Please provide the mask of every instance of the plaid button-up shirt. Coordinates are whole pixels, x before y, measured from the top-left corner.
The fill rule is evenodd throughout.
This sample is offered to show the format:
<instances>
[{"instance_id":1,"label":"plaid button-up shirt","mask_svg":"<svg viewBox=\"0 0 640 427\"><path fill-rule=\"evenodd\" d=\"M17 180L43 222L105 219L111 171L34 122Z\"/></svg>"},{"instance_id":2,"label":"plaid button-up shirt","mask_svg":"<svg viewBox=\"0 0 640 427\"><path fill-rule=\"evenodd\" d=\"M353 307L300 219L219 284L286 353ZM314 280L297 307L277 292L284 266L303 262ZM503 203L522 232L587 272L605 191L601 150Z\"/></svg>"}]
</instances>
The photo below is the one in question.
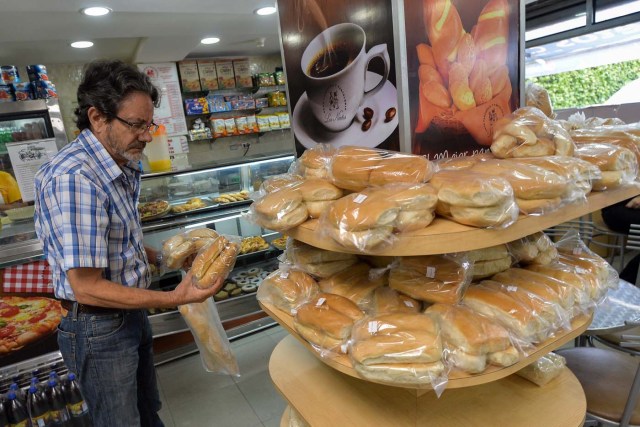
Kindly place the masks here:
<instances>
[{"instance_id":1,"label":"plaid button-up shirt","mask_svg":"<svg viewBox=\"0 0 640 427\"><path fill-rule=\"evenodd\" d=\"M140 171L131 165L120 168L104 147L87 128L71 143L62 149L52 160L41 167L35 178L36 199L34 216L36 233L43 243L45 256L52 268L53 283L56 297L64 299L75 300L66 272L70 269L81 267L103 268L103 276L108 280L130 287L149 287L150 277L137 208L140 186Z\"/></svg>"}]
</instances>

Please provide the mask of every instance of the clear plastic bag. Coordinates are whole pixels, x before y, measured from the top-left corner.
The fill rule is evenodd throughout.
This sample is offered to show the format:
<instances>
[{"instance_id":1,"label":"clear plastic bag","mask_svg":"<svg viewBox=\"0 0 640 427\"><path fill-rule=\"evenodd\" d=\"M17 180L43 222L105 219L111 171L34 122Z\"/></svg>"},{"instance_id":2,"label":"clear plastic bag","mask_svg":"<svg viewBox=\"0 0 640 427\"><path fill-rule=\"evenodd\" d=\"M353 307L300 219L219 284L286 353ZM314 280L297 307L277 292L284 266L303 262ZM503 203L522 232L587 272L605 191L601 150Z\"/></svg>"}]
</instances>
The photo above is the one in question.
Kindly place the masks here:
<instances>
[{"instance_id":1,"label":"clear plastic bag","mask_svg":"<svg viewBox=\"0 0 640 427\"><path fill-rule=\"evenodd\" d=\"M301 176L296 174L287 173L285 174L281 174L269 177L263 181L258 191L250 196L253 201L254 200L264 197L265 195L301 182L303 180Z\"/></svg>"},{"instance_id":2,"label":"clear plastic bag","mask_svg":"<svg viewBox=\"0 0 640 427\"><path fill-rule=\"evenodd\" d=\"M442 360L442 349L441 335L437 322L429 316L422 314L390 313L367 317L354 324L349 349L349 354L355 369L363 378L394 385L431 385L439 396L446 386L448 371Z\"/></svg>"},{"instance_id":3,"label":"clear plastic bag","mask_svg":"<svg viewBox=\"0 0 640 427\"><path fill-rule=\"evenodd\" d=\"M624 185L628 185L635 182L638 174L638 162L635 154L629 149L609 144L599 143L590 143L586 144L579 144L575 154L576 157L586 161L595 165L601 170L601 178L593 182L593 191L602 191Z\"/></svg>"},{"instance_id":4,"label":"clear plastic bag","mask_svg":"<svg viewBox=\"0 0 640 427\"><path fill-rule=\"evenodd\" d=\"M624 124L614 125L603 125L573 130L570 133L577 145L588 143L605 143L628 149L634 153L639 164L640 164L640 122L628 125Z\"/></svg>"},{"instance_id":5,"label":"clear plastic bag","mask_svg":"<svg viewBox=\"0 0 640 427\"><path fill-rule=\"evenodd\" d=\"M293 239L288 239L285 254L285 258L292 267L299 269L313 276L320 278L326 278L331 276L350 267L358 262L358 258L356 255L347 253L330 251L318 248Z\"/></svg>"},{"instance_id":6,"label":"clear plastic bag","mask_svg":"<svg viewBox=\"0 0 640 427\"><path fill-rule=\"evenodd\" d=\"M230 344L219 317L219 315L213 299L209 298L205 302L199 303L193 303L179 306L179 310L190 329L194 337L200 353L201 359L204 369L208 372L229 374L230 375L239 376L240 374L236 359L231 349Z\"/></svg>"},{"instance_id":7,"label":"clear plastic bag","mask_svg":"<svg viewBox=\"0 0 640 427\"><path fill-rule=\"evenodd\" d=\"M560 375L566 366L566 359L558 354L551 352L516 372L516 374L530 381L539 386L543 386L550 382L553 379Z\"/></svg>"},{"instance_id":8,"label":"clear plastic bag","mask_svg":"<svg viewBox=\"0 0 640 427\"><path fill-rule=\"evenodd\" d=\"M343 196L343 190L333 185L332 183L325 179L306 179L297 187L306 206L310 218L319 218L324 212L328 210L331 203Z\"/></svg>"},{"instance_id":9,"label":"clear plastic bag","mask_svg":"<svg viewBox=\"0 0 640 427\"><path fill-rule=\"evenodd\" d=\"M456 254L435 255L408 257L399 257L397 265L391 267L389 275L389 287L418 300L434 303L456 303L460 301L471 280L471 271L472 265L464 253Z\"/></svg>"},{"instance_id":10,"label":"clear plastic bag","mask_svg":"<svg viewBox=\"0 0 640 427\"><path fill-rule=\"evenodd\" d=\"M511 115L500 120L495 125L491 150L496 157L503 158L536 157L555 155L572 156L575 149L575 144L566 130L558 123L548 118L542 111L535 107L524 107L515 111Z\"/></svg>"},{"instance_id":11,"label":"clear plastic bag","mask_svg":"<svg viewBox=\"0 0 640 427\"><path fill-rule=\"evenodd\" d=\"M318 285L313 278L301 271L294 269L282 268L273 272L266 277L258 288L257 297L258 301L271 304L278 308L292 315L296 313L298 307L313 299L318 294L319 290Z\"/></svg>"},{"instance_id":12,"label":"clear plastic bag","mask_svg":"<svg viewBox=\"0 0 640 427\"><path fill-rule=\"evenodd\" d=\"M513 263L513 259L506 245L503 244L490 247L469 251L465 253L472 264L472 279L475 280L486 278L510 268Z\"/></svg>"},{"instance_id":13,"label":"clear plastic bag","mask_svg":"<svg viewBox=\"0 0 640 427\"><path fill-rule=\"evenodd\" d=\"M542 85L532 82L527 82L525 88L525 105L531 107L535 107L542 111L548 118L554 119L556 115L554 113L549 93Z\"/></svg>"},{"instance_id":14,"label":"clear plastic bag","mask_svg":"<svg viewBox=\"0 0 640 427\"><path fill-rule=\"evenodd\" d=\"M358 263L328 278L320 280L318 284L322 292L339 295L349 299L359 306L363 305L372 298L373 293L377 288L387 285L387 275L372 276L370 274L371 269L366 263Z\"/></svg>"},{"instance_id":15,"label":"clear plastic bag","mask_svg":"<svg viewBox=\"0 0 640 427\"><path fill-rule=\"evenodd\" d=\"M417 313L421 312L422 306L422 302L394 290L387 286L383 286L375 289L370 300L365 302L363 306L365 312L373 315L377 315L397 312L412 313Z\"/></svg>"},{"instance_id":16,"label":"clear plastic bag","mask_svg":"<svg viewBox=\"0 0 640 427\"><path fill-rule=\"evenodd\" d=\"M206 228L199 228L177 234L165 240L162 245L161 256L161 260L162 266L168 269L177 269L185 267L190 267L190 265L185 265L185 263L190 256L195 254L206 245L215 239L219 238L219 234L213 230Z\"/></svg>"},{"instance_id":17,"label":"clear plastic bag","mask_svg":"<svg viewBox=\"0 0 640 427\"><path fill-rule=\"evenodd\" d=\"M235 266L235 262L240 249L241 238L237 236L219 236L219 237L208 241L198 252L191 266L193 285L201 289L205 289L214 285L217 281L226 279Z\"/></svg>"},{"instance_id":18,"label":"clear plastic bag","mask_svg":"<svg viewBox=\"0 0 640 427\"><path fill-rule=\"evenodd\" d=\"M313 148L307 149L297 160L293 169L295 172L308 179L313 178L330 179L330 166L331 160L336 151L336 148L328 144L316 144Z\"/></svg>"},{"instance_id":19,"label":"clear plastic bag","mask_svg":"<svg viewBox=\"0 0 640 427\"><path fill-rule=\"evenodd\" d=\"M265 228L276 231L285 231L301 224L308 219L309 214L300 189L301 181L285 185L269 193L263 195L259 194L253 195L254 203L252 203L246 216L247 219Z\"/></svg>"},{"instance_id":20,"label":"clear plastic bag","mask_svg":"<svg viewBox=\"0 0 640 427\"><path fill-rule=\"evenodd\" d=\"M556 246L546 234L539 232L511 242L507 244L509 250L517 262L524 264L536 264L547 265L558 259L558 252Z\"/></svg>"},{"instance_id":21,"label":"clear plastic bag","mask_svg":"<svg viewBox=\"0 0 640 427\"><path fill-rule=\"evenodd\" d=\"M437 172L429 183L438 190L438 203L435 211L440 215L462 224L484 228L506 228L517 220L519 210L514 198L514 192L508 181L501 177L470 171L444 171Z\"/></svg>"}]
</instances>

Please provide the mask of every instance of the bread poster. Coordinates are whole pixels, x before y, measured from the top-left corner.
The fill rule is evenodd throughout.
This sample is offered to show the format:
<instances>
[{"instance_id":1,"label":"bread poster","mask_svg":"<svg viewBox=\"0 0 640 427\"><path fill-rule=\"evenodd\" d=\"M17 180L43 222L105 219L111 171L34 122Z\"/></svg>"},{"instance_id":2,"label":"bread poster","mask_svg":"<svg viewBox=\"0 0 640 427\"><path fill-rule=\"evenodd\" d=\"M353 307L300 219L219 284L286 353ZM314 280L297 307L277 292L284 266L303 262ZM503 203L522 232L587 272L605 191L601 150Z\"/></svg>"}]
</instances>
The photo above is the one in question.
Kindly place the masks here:
<instances>
[{"instance_id":1,"label":"bread poster","mask_svg":"<svg viewBox=\"0 0 640 427\"><path fill-rule=\"evenodd\" d=\"M427 155L429 159L435 159L474 154L489 151L494 123L519 107L520 91L519 83L520 79L520 0L404 0L404 5L412 150L414 154Z\"/></svg>"},{"instance_id":2,"label":"bread poster","mask_svg":"<svg viewBox=\"0 0 640 427\"><path fill-rule=\"evenodd\" d=\"M291 124L298 154L318 143L325 143L336 147L351 145L399 150L398 107L398 95L396 83L392 5L390 1L374 0L277 0L283 57L292 115Z\"/></svg>"}]
</instances>

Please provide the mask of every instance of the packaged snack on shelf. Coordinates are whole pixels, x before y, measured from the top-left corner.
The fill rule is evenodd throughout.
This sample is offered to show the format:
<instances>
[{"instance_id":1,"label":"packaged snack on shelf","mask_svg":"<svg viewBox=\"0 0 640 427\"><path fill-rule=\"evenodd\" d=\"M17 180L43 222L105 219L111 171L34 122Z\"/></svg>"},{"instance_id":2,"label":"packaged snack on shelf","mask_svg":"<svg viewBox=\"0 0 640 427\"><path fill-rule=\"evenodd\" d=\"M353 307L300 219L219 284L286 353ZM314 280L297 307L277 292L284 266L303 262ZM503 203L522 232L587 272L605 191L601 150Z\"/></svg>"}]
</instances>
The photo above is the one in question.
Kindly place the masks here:
<instances>
[{"instance_id":1,"label":"packaged snack on shelf","mask_svg":"<svg viewBox=\"0 0 640 427\"><path fill-rule=\"evenodd\" d=\"M287 106L287 102L286 93L282 91L280 91L278 92L279 104L281 106Z\"/></svg>"},{"instance_id":2,"label":"packaged snack on shelf","mask_svg":"<svg viewBox=\"0 0 640 427\"><path fill-rule=\"evenodd\" d=\"M210 113L228 111L226 103L223 96L219 95L208 95L207 97L209 108Z\"/></svg>"},{"instance_id":3,"label":"packaged snack on shelf","mask_svg":"<svg viewBox=\"0 0 640 427\"><path fill-rule=\"evenodd\" d=\"M517 262L524 264L537 264L546 265L558 259L558 252L555 245L547 235L542 232L538 232L517 240L508 243L507 246Z\"/></svg>"},{"instance_id":4,"label":"packaged snack on shelf","mask_svg":"<svg viewBox=\"0 0 640 427\"><path fill-rule=\"evenodd\" d=\"M445 171L436 172L429 182L438 190L438 203L436 207L436 213L462 224L478 227L489 228L505 228L514 223L517 219L519 211L518 206L515 202L513 189L507 180L501 177L472 171Z\"/></svg>"},{"instance_id":5,"label":"packaged snack on shelf","mask_svg":"<svg viewBox=\"0 0 640 427\"><path fill-rule=\"evenodd\" d=\"M519 163L519 159L489 159L478 162L469 169L473 171L501 177L507 180L513 189L514 195L520 212L527 215L540 215L554 211L561 207L568 187L569 178L549 170L530 164Z\"/></svg>"},{"instance_id":6,"label":"packaged snack on shelf","mask_svg":"<svg viewBox=\"0 0 640 427\"><path fill-rule=\"evenodd\" d=\"M235 88L235 77L234 72L233 65L232 61L228 60L216 60L216 70L218 78L218 85L220 89L224 89Z\"/></svg>"},{"instance_id":7,"label":"packaged snack on shelf","mask_svg":"<svg viewBox=\"0 0 640 427\"><path fill-rule=\"evenodd\" d=\"M247 119L244 115L239 117L235 117L236 127L238 131L239 134L244 134L251 133L251 130L248 128Z\"/></svg>"},{"instance_id":8,"label":"packaged snack on shelf","mask_svg":"<svg viewBox=\"0 0 640 427\"><path fill-rule=\"evenodd\" d=\"M267 94L268 104L269 107L276 107L280 106L280 99L279 92L275 91L277 92L271 92Z\"/></svg>"},{"instance_id":9,"label":"packaged snack on shelf","mask_svg":"<svg viewBox=\"0 0 640 427\"><path fill-rule=\"evenodd\" d=\"M178 309L192 332L196 342L204 369L208 372L219 373L223 373L236 376L240 375L236 358L231 349L229 341L223 327L215 304L213 299L209 298L205 302L199 303L195 303L179 306Z\"/></svg>"},{"instance_id":10,"label":"packaged snack on shelf","mask_svg":"<svg viewBox=\"0 0 640 427\"><path fill-rule=\"evenodd\" d=\"M214 60L197 60L198 73L199 73L201 89L204 90L215 90L219 89L218 85L217 74Z\"/></svg>"},{"instance_id":11,"label":"packaged snack on shelf","mask_svg":"<svg viewBox=\"0 0 640 427\"><path fill-rule=\"evenodd\" d=\"M336 148L328 144L317 144L313 147L304 151L295 164L295 171L306 178L330 178L330 165L332 156L336 153Z\"/></svg>"},{"instance_id":12,"label":"packaged snack on shelf","mask_svg":"<svg viewBox=\"0 0 640 427\"><path fill-rule=\"evenodd\" d=\"M525 89L525 106L534 107L540 109L548 118L554 119L556 115L554 113L549 93L543 86L533 82L527 82Z\"/></svg>"},{"instance_id":13,"label":"packaged snack on shelf","mask_svg":"<svg viewBox=\"0 0 640 427\"><path fill-rule=\"evenodd\" d=\"M250 70L250 63L248 59L242 59L240 60L234 60L233 63L233 71L234 69L236 87L241 87L241 88L253 86L252 77Z\"/></svg>"},{"instance_id":14,"label":"packaged snack on shelf","mask_svg":"<svg viewBox=\"0 0 640 427\"><path fill-rule=\"evenodd\" d=\"M402 257L398 258L398 263L391 267L389 275L389 287L418 300L430 303L459 303L471 281L471 263L463 252L459 254L452 254Z\"/></svg>"},{"instance_id":15,"label":"packaged snack on shelf","mask_svg":"<svg viewBox=\"0 0 640 427\"><path fill-rule=\"evenodd\" d=\"M579 144L575 152L575 156L596 166L601 170L602 178L593 182L593 191L602 191L613 188L634 183L638 175L638 162L635 154L629 149L610 144L598 143L587 143L585 144Z\"/></svg>"},{"instance_id":16,"label":"packaged snack on shelf","mask_svg":"<svg viewBox=\"0 0 640 427\"><path fill-rule=\"evenodd\" d=\"M184 104L185 102L185 113L188 115L192 115L205 114L209 113L209 106L207 98L195 98L193 99L185 99Z\"/></svg>"},{"instance_id":17,"label":"packaged snack on shelf","mask_svg":"<svg viewBox=\"0 0 640 427\"><path fill-rule=\"evenodd\" d=\"M258 108L265 108L269 106L268 99L269 98L259 98L255 99L255 107Z\"/></svg>"},{"instance_id":18,"label":"packaged snack on shelf","mask_svg":"<svg viewBox=\"0 0 640 427\"><path fill-rule=\"evenodd\" d=\"M236 126L235 118L231 117L229 118L225 118L224 121L225 126L226 136L238 135L239 134L238 130Z\"/></svg>"},{"instance_id":19,"label":"packaged snack on shelf","mask_svg":"<svg viewBox=\"0 0 640 427\"><path fill-rule=\"evenodd\" d=\"M58 96L57 91L55 85L51 81L43 80L39 80L34 83L33 88L36 98L40 99L57 98Z\"/></svg>"},{"instance_id":20,"label":"packaged snack on shelf","mask_svg":"<svg viewBox=\"0 0 640 427\"><path fill-rule=\"evenodd\" d=\"M7 102L14 102L15 98L11 86L7 84L0 84L0 103Z\"/></svg>"},{"instance_id":21,"label":"packaged snack on shelf","mask_svg":"<svg viewBox=\"0 0 640 427\"><path fill-rule=\"evenodd\" d=\"M507 246L503 244L490 247L469 251L465 253L472 264L472 279L474 280L486 278L510 268L513 263L513 259Z\"/></svg>"},{"instance_id":22,"label":"packaged snack on shelf","mask_svg":"<svg viewBox=\"0 0 640 427\"><path fill-rule=\"evenodd\" d=\"M366 263L358 263L327 278L323 279L318 282L321 291L327 293L339 295L349 299L362 308L372 299L375 289L387 285L387 279L385 275L370 275L371 268Z\"/></svg>"},{"instance_id":23,"label":"packaged snack on shelf","mask_svg":"<svg viewBox=\"0 0 640 427\"><path fill-rule=\"evenodd\" d=\"M377 315L400 312L403 313L420 313L422 309L422 302L396 291L388 286L383 286L375 289L371 298L364 306L365 312L375 315Z\"/></svg>"},{"instance_id":24,"label":"packaged snack on shelf","mask_svg":"<svg viewBox=\"0 0 640 427\"><path fill-rule=\"evenodd\" d=\"M258 127L259 132L267 132L271 130L269 119L269 115L256 115L256 119Z\"/></svg>"},{"instance_id":25,"label":"packaged snack on shelf","mask_svg":"<svg viewBox=\"0 0 640 427\"><path fill-rule=\"evenodd\" d=\"M277 115L273 114L267 116L269 123L270 130L277 130L281 128L280 126L280 122Z\"/></svg>"},{"instance_id":26,"label":"packaged snack on shelf","mask_svg":"<svg viewBox=\"0 0 640 427\"><path fill-rule=\"evenodd\" d=\"M276 231L285 231L301 224L307 220L308 216L308 211L300 191L297 184L294 183L264 195L255 195L251 197L256 201L250 207L248 214L248 218L257 224L269 229Z\"/></svg>"},{"instance_id":27,"label":"packaged snack on shelf","mask_svg":"<svg viewBox=\"0 0 640 427\"><path fill-rule=\"evenodd\" d=\"M315 297L319 291L318 285L312 277L305 273L294 268L281 268L268 275L262 282L258 289L257 296L258 301L270 304L294 316L298 307L306 303Z\"/></svg>"},{"instance_id":28,"label":"packaged snack on shelf","mask_svg":"<svg viewBox=\"0 0 640 427\"><path fill-rule=\"evenodd\" d=\"M278 118L280 125L281 128L290 128L291 124L290 123L290 118L289 113L285 112L280 112L276 114Z\"/></svg>"},{"instance_id":29,"label":"packaged snack on shelf","mask_svg":"<svg viewBox=\"0 0 640 427\"><path fill-rule=\"evenodd\" d=\"M16 101L23 101L33 99L35 98L31 82L23 82L19 83L12 83L13 90Z\"/></svg>"},{"instance_id":30,"label":"packaged snack on shelf","mask_svg":"<svg viewBox=\"0 0 640 427\"><path fill-rule=\"evenodd\" d=\"M350 337L354 322L363 318L365 314L350 300L338 295L319 293L308 302L298 307L294 320L294 326L297 332L315 348L322 357L330 357L335 354L344 353L348 351L347 343Z\"/></svg>"},{"instance_id":31,"label":"packaged snack on shelf","mask_svg":"<svg viewBox=\"0 0 640 427\"><path fill-rule=\"evenodd\" d=\"M283 71L276 71L274 74L274 78L277 85L285 85L286 83Z\"/></svg>"},{"instance_id":32,"label":"packaged snack on shelf","mask_svg":"<svg viewBox=\"0 0 640 427\"><path fill-rule=\"evenodd\" d=\"M259 132L259 129L255 115L248 115L250 116L246 116L247 124L248 129L249 133L255 133Z\"/></svg>"},{"instance_id":33,"label":"packaged snack on shelf","mask_svg":"<svg viewBox=\"0 0 640 427\"><path fill-rule=\"evenodd\" d=\"M200 78L199 76L197 62L194 60L187 60L178 62L178 67L180 74L182 88L183 92L196 92L202 90L200 83Z\"/></svg>"},{"instance_id":34,"label":"packaged snack on shelf","mask_svg":"<svg viewBox=\"0 0 640 427\"><path fill-rule=\"evenodd\" d=\"M389 183L422 183L428 181L433 173L433 164L424 157L420 156L377 149L352 146L341 146L334 155L330 164L331 178L335 185L351 191L359 191L369 186L379 186Z\"/></svg>"},{"instance_id":35,"label":"packaged snack on shelf","mask_svg":"<svg viewBox=\"0 0 640 427\"><path fill-rule=\"evenodd\" d=\"M225 122L225 120L221 118L211 118L210 121L212 132L214 138L218 138L227 136Z\"/></svg>"},{"instance_id":36,"label":"packaged snack on shelf","mask_svg":"<svg viewBox=\"0 0 640 427\"><path fill-rule=\"evenodd\" d=\"M503 158L536 157L554 155L573 156L575 145L568 132L557 122L550 119L540 110L534 107L524 107L517 110L509 116L500 119L495 125L491 150L496 157Z\"/></svg>"},{"instance_id":37,"label":"packaged snack on shelf","mask_svg":"<svg viewBox=\"0 0 640 427\"><path fill-rule=\"evenodd\" d=\"M248 100L244 99L237 99L239 100L231 101L231 104L232 110L240 110L255 109L255 101L252 99Z\"/></svg>"},{"instance_id":38,"label":"packaged snack on shelf","mask_svg":"<svg viewBox=\"0 0 640 427\"><path fill-rule=\"evenodd\" d=\"M562 373L566 366L566 362L565 358L555 353L550 352L529 365L528 365L515 373L539 386L544 386Z\"/></svg>"},{"instance_id":39,"label":"packaged snack on shelf","mask_svg":"<svg viewBox=\"0 0 640 427\"><path fill-rule=\"evenodd\" d=\"M426 309L424 313L437 320L440 327L446 361L450 361L454 368L472 374L483 373L489 364L503 367L510 366L518 362L522 357L518 348L517 340L512 339L508 330L496 322L462 305L434 304Z\"/></svg>"},{"instance_id":40,"label":"packaged snack on shelf","mask_svg":"<svg viewBox=\"0 0 640 427\"><path fill-rule=\"evenodd\" d=\"M327 278L333 275L351 267L358 262L357 256L353 254L329 251L311 246L296 240L288 239L285 254L286 259L296 268L314 276L320 278Z\"/></svg>"},{"instance_id":41,"label":"packaged snack on shelf","mask_svg":"<svg viewBox=\"0 0 640 427\"><path fill-rule=\"evenodd\" d=\"M443 353L440 330L435 320L430 316L423 314L399 313L392 313L366 317L354 324L349 349L350 358L355 369L362 378L394 385L431 385L439 396L446 386L448 372L442 359Z\"/></svg>"},{"instance_id":42,"label":"packaged snack on shelf","mask_svg":"<svg viewBox=\"0 0 640 427\"><path fill-rule=\"evenodd\" d=\"M268 73L260 73L257 75L258 79L259 86L275 86L275 80L272 74Z\"/></svg>"},{"instance_id":43,"label":"packaged snack on shelf","mask_svg":"<svg viewBox=\"0 0 640 427\"><path fill-rule=\"evenodd\" d=\"M327 180L321 179L306 179L300 184L299 189L301 193L309 214L310 218L319 218L324 212L328 210L332 202L342 197L343 195L343 190L335 186Z\"/></svg>"}]
</instances>

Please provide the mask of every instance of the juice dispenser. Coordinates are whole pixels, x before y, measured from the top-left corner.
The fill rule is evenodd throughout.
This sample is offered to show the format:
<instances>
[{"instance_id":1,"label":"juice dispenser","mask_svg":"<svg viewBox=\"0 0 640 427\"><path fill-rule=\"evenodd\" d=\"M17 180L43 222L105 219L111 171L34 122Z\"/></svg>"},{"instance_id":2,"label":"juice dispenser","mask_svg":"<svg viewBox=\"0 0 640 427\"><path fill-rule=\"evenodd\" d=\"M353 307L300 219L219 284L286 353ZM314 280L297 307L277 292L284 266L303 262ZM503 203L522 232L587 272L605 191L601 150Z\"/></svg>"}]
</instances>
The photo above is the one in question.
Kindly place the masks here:
<instances>
[{"instance_id":1,"label":"juice dispenser","mask_svg":"<svg viewBox=\"0 0 640 427\"><path fill-rule=\"evenodd\" d=\"M164 125L159 125L157 131L153 133L153 140L146 145L144 152L147 157L151 172L156 172L171 170L171 161L169 155L168 141L167 140L166 129Z\"/></svg>"}]
</instances>

